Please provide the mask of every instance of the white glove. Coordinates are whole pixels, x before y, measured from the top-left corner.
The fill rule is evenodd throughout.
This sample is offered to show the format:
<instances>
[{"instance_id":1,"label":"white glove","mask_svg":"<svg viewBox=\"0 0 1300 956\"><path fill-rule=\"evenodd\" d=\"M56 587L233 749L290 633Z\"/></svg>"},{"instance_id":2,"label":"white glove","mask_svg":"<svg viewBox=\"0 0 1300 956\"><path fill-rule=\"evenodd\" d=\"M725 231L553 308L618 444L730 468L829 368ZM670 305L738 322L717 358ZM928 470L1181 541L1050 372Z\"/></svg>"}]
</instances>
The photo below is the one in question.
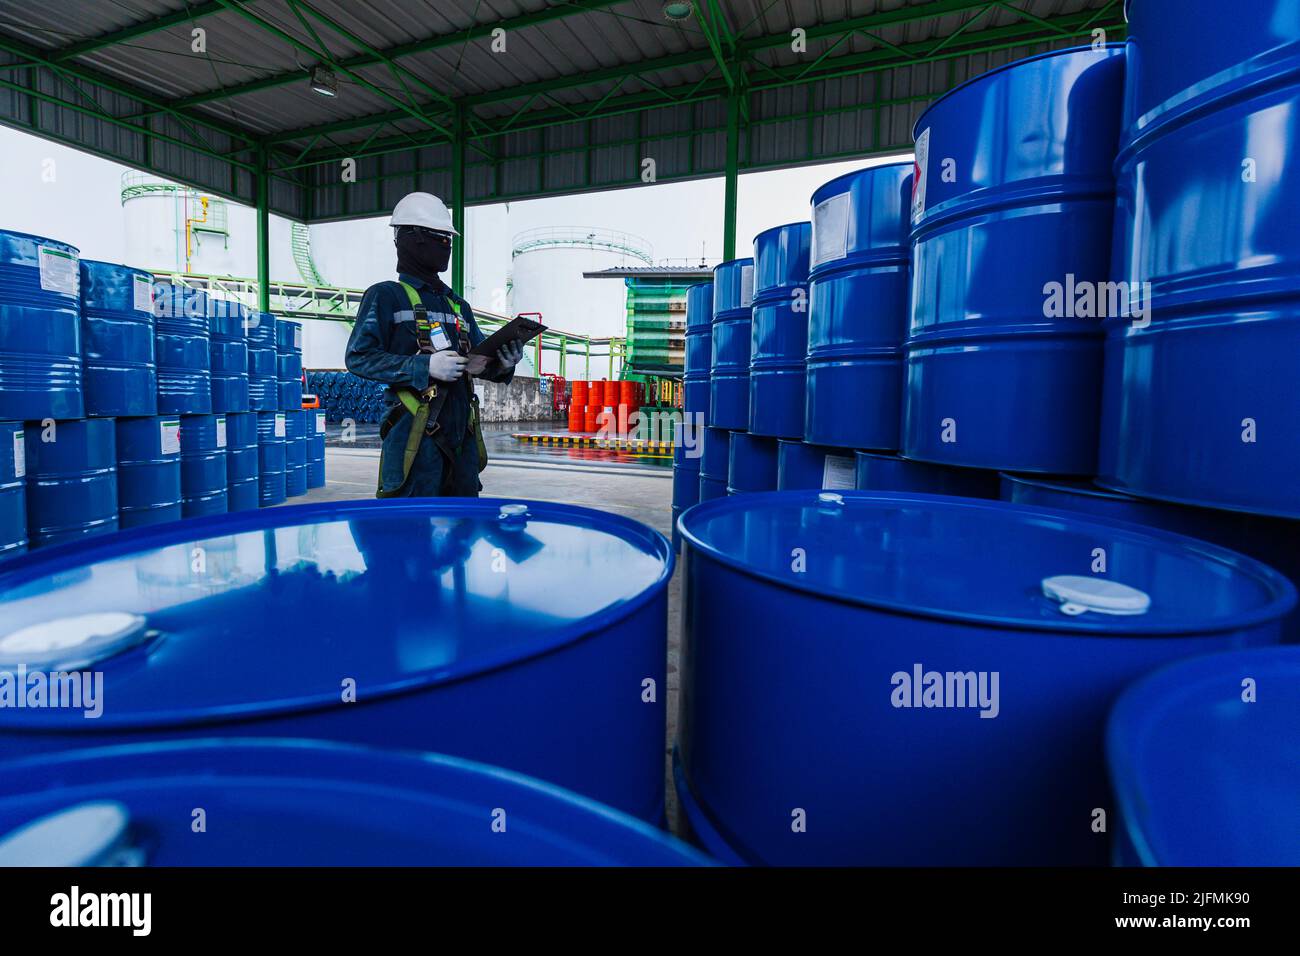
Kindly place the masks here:
<instances>
[{"instance_id":1,"label":"white glove","mask_svg":"<svg viewBox=\"0 0 1300 956\"><path fill-rule=\"evenodd\" d=\"M468 360L453 349L444 349L431 355L429 361L429 377L445 383L454 382L460 378L464 371Z\"/></svg>"},{"instance_id":2,"label":"white glove","mask_svg":"<svg viewBox=\"0 0 1300 956\"><path fill-rule=\"evenodd\" d=\"M521 360L523 356L523 347L516 339L508 342L499 349L498 348L497 357L503 368L509 369L517 365Z\"/></svg>"}]
</instances>

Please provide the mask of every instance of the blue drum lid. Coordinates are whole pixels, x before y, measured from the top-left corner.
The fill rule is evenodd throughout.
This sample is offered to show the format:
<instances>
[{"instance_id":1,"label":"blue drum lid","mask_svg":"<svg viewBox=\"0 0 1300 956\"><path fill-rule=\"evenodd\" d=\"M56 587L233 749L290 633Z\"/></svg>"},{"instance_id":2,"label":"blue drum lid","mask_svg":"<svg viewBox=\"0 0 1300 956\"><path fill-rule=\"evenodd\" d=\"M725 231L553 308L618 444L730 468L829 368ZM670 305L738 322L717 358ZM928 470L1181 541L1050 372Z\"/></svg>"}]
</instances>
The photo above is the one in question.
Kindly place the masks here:
<instances>
[{"instance_id":1,"label":"blue drum lid","mask_svg":"<svg viewBox=\"0 0 1300 956\"><path fill-rule=\"evenodd\" d=\"M1112 784L1127 837L1143 865L1180 866L1300 866L1300 826L1296 826L1300 796L1300 762L1297 758L1300 722L1300 648L1282 646L1200 656L1169 665L1132 685L1118 700L1109 719L1106 744Z\"/></svg>"},{"instance_id":2,"label":"blue drum lid","mask_svg":"<svg viewBox=\"0 0 1300 956\"><path fill-rule=\"evenodd\" d=\"M707 859L661 830L558 787L500 768L440 755L390 753L312 740L216 740L100 748L15 762L0 782L0 865L638 865L655 866L710 865ZM190 807L199 807L238 838L194 839Z\"/></svg>"},{"instance_id":3,"label":"blue drum lid","mask_svg":"<svg viewBox=\"0 0 1300 956\"><path fill-rule=\"evenodd\" d=\"M907 615L1030 630L1137 635L1214 633L1281 619L1296 603L1296 590L1283 576L1257 561L1196 539L1071 512L914 493L788 491L741 496L705 502L684 513L678 525L684 539L711 557L742 572L821 597ZM1104 550L1105 573L1092 573L1097 548ZM790 560L796 547L807 557L803 564Z\"/></svg>"},{"instance_id":4,"label":"blue drum lid","mask_svg":"<svg viewBox=\"0 0 1300 956\"><path fill-rule=\"evenodd\" d=\"M31 656L29 670L89 666L104 672L104 688L114 702L90 728L78 709L0 709L0 730L156 727L340 705L340 674L355 680L359 702L459 679L543 654L601 632L653 601L672 575L672 550L660 533L623 517L566 505L486 499L427 500L334 502L199 518L149 527L30 556L0 573L0 600L6 607L0 635L0 658L12 669ZM88 570L87 577L56 590L53 577L72 568Z\"/></svg>"}]
</instances>

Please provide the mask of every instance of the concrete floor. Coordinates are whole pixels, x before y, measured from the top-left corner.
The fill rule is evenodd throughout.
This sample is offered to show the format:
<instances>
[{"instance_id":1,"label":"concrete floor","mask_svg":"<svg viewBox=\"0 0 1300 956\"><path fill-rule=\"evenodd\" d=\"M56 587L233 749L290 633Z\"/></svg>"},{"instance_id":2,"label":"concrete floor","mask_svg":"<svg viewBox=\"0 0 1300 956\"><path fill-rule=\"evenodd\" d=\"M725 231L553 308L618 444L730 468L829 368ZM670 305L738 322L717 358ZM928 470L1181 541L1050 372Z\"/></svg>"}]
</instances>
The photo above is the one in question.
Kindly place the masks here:
<instances>
[{"instance_id":1,"label":"concrete floor","mask_svg":"<svg viewBox=\"0 0 1300 956\"><path fill-rule=\"evenodd\" d=\"M487 435L490 463L481 475L483 496L555 501L608 511L635 519L671 537L671 464L615 454L602 457L585 449L534 448L512 440L511 431L536 431L544 429L529 425L494 430ZM377 448L326 446L326 486L289 500L289 504L374 497L379 455ZM667 736L665 747L665 771L669 827L677 831L677 809L669 765L669 746L676 735L681 625L681 583L679 566L670 580L668 601Z\"/></svg>"}]
</instances>

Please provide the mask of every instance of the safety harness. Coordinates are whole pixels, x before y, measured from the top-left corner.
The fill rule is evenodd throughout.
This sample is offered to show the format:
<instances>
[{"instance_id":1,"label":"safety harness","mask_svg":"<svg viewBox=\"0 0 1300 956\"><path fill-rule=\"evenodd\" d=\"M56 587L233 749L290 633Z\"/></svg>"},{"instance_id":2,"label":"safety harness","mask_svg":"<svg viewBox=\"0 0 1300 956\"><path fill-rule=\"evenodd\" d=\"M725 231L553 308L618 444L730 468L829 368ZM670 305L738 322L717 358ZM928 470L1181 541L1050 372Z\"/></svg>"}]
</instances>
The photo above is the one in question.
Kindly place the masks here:
<instances>
[{"instance_id":1,"label":"safety harness","mask_svg":"<svg viewBox=\"0 0 1300 956\"><path fill-rule=\"evenodd\" d=\"M394 490L383 490L383 454L381 450L376 496L382 498L398 496L405 485L424 436L432 437L441 427L438 418L448 396L448 389L432 384L422 392L410 386L393 386L400 403L391 410L379 428L382 441L405 414L410 414L413 419L404 451L402 481ZM433 322L417 290L405 281L399 281L409 300L413 311L419 354L432 354L437 351L432 340ZM467 381L470 399L468 429L474 434L479 454L479 472L486 467L487 455L479 424L479 401L472 387ZM457 319L458 351L464 356L471 348L467 332L460 324L461 306L448 296L447 300Z\"/></svg>"}]
</instances>

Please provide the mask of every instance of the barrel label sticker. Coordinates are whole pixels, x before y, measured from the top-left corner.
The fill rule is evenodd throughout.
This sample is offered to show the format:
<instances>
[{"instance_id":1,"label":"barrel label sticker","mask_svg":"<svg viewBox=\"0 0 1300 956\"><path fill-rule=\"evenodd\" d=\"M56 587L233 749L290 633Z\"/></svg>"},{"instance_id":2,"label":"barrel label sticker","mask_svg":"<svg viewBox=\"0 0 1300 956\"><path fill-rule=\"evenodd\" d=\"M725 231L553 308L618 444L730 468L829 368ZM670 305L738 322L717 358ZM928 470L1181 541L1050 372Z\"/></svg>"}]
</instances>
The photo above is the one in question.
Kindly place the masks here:
<instances>
[{"instance_id":1,"label":"barrel label sticker","mask_svg":"<svg viewBox=\"0 0 1300 956\"><path fill-rule=\"evenodd\" d=\"M153 284L151 279L147 276L136 274L133 278L133 308L138 311L142 311L152 313L153 307L152 299L153 293Z\"/></svg>"},{"instance_id":2,"label":"barrel label sticker","mask_svg":"<svg viewBox=\"0 0 1300 956\"><path fill-rule=\"evenodd\" d=\"M842 193L822 201L814 207L812 219L812 265L845 257L847 253L849 193Z\"/></svg>"},{"instance_id":3,"label":"barrel label sticker","mask_svg":"<svg viewBox=\"0 0 1300 956\"><path fill-rule=\"evenodd\" d=\"M161 449L162 454L169 455L179 453L181 445L180 436L180 420L168 420L160 423Z\"/></svg>"},{"instance_id":4,"label":"barrel label sticker","mask_svg":"<svg viewBox=\"0 0 1300 956\"><path fill-rule=\"evenodd\" d=\"M926 200L926 187L930 131L929 127L916 137L914 152L915 156L913 178L911 213L911 219L913 223L918 222L925 212Z\"/></svg>"},{"instance_id":5,"label":"barrel label sticker","mask_svg":"<svg viewBox=\"0 0 1300 956\"><path fill-rule=\"evenodd\" d=\"M26 473L25 464L25 433L20 429L13 434L13 453L15 478L24 478Z\"/></svg>"},{"instance_id":6,"label":"barrel label sticker","mask_svg":"<svg viewBox=\"0 0 1300 956\"><path fill-rule=\"evenodd\" d=\"M274 423L274 437L284 438L286 434L286 421L284 413L276 413Z\"/></svg>"},{"instance_id":7,"label":"barrel label sticker","mask_svg":"<svg viewBox=\"0 0 1300 956\"><path fill-rule=\"evenodd\" d=\"M40 286L43 291L74 295L79 295L79 269L77 256L49 246L40 246L38 253Z\"/></svg>"},{"instance_id":8,"label":"barrel label sticker","mask_svg":"<svg viewBox=\"0 0 1300 956\"><path fill-rule=\"evenodd\" d=\"M293 348L296 350L302 350L302 325L295 325L293 329Z\"/></svg>"},{"instance_id":9,"label":"barrel label sticker","mask_svg":"<svg viewBox=\"0 0 1300 956\"><path fill-rule=\"evenodd\" d=\"M822 488L838 490L843 489L853 489L855 485L855 460L849 457L834 455L828 455L824 461Z\"/></svg>"},{"instance_id":10,"label":"barrel label sticker","mask_svg":"<svg viewBox=\"0 0 1300 956\"><path fill-rule=\"evenodd\" d=\"M744 308L748 308L752 305L753 295L753 284L754 286L753 273L754 269L753 264L748 264L741 267L741 274L740 307Z\"/></svg>"},{"instance_id":11,"label":"barrel label sticker","mask_svg":"<svg viewBox=\"0 0 1300 956\"><path fill-rule=\"evenodd\" d=\"M315 416L315 429L317 434L326 434L326 415L322 412L317 412Z\"/></svg>"},{"instance_id":12,"label":"barrel label sticker","mask_svg":"<svg viewBox=\"0 0 1300 956\"><path fill-rule=\"evenodd\" d=\"M227 439L226 420L223 416L216 419L216 447L220 449L227 447Z\"/></svg>"}]
</instances>

